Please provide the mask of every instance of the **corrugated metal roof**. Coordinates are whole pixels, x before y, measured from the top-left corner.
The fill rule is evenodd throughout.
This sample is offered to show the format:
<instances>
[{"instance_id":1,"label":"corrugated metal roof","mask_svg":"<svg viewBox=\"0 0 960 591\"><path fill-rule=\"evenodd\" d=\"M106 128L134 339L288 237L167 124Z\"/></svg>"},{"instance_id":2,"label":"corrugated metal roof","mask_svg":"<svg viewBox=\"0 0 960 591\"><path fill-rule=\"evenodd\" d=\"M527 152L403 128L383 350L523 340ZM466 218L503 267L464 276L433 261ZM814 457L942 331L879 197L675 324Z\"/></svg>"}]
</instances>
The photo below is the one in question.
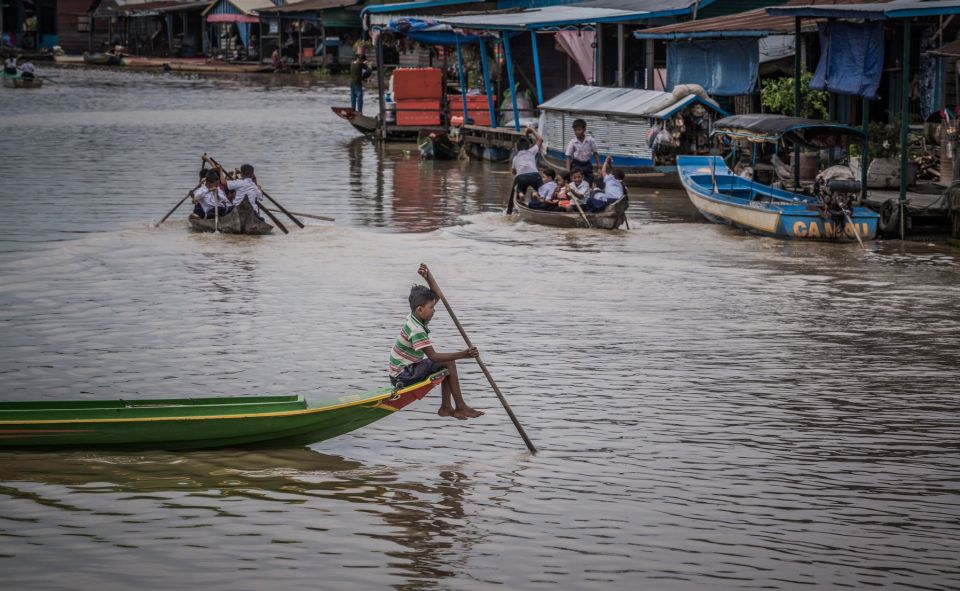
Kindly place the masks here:
<instances>
[{"instance_id":1,"label":"corrugated metal roof","mask_svg":"<svg viewBox=\"0 0 960 591\"><path fill-rule=\"evenodd\" d=\"M259 10L260 13L280 13L303 12L312 12L330 9L355 6L360 3L360 0L304 0L300 2L296 2Z\"/></svg>"},{"instance_id":2,"label":"corrugated metal roof","mask_svg":"<svg viewBox=\"0 0 960 591\"><path fill-rule=\"evenodd\" d=\"M960 3L956 0L895 0L891 2L874 2L858 4L821 5L813 2L806 2L802 5L796 5L767 8L768 13L774 16L801 17L842 18L869 20L880 20L954 14L960 14Z\"/></svg>"},{"instance_id":3,"label":"corrugated metal roof","mask_svg":"<svg viewBox=\"0 0 960 591\"><path fill-rule=\"evenodd\" d=\"M757 36L794 33L795 17L773 16L769 12L774 8L761 8L737 14L733 14L701 20L679 23L637 31L634 35L638 38L667 39L706 37L722 37L726 34L753 32ZM791 0L786 6L820 4L833 6L839 4L863 4L868 0L848 0L844 2L833 0ZM802 22L802 30L813 30L817 27L815 21Z\"/></svg>"},{"instance_id":4,"label":"corrugated metal roof","mask_svg":"<svg viewBox=\"0 0 960 591\"><path fill-rule=\"evenodd\" d=\"M365 7L362 12L365 14L396 13L437 7L450 6L462 4L472 4L484 2L489 0L420 0L419 1L376 4L372 4Z\"/></svg>"},{"instance_id":5,"label":"corrugated metal roof","mask_svg":"<svg viewBox=\"0 0 960 591\"><path fill-rule=\"evenodd\" d=\"M272 8L276 5L270 0L219 0L210 5L203 13L203 15L212 14L236 14L251 15L255 14L258 10L266 8Z\"/></svg>"},{"instance_id":6,"label":"corrugated metal roof","mask_svg":"<svg viewBox=\"0 0 960 591\"><path fill-rule=\"evenodd\" d=\"M639 21L655 18L690 13L697 0L626 0L620 4L607 0L593 0L588 2L539 8L484 13L466 16L444 17L438 20L455 27L473 29L502 30L532 30L577 25L617 22Z\"/></svg>"},{"instance_id":7,"label":"corrugated metal roof","mask_svg":"<svg viewBox=\"0 0 960 591\"><path fill-rule=\"evenodd\" d=\"M661 117L660 113L671 113L675 111L675 104L683 102L683 107L698 100L713 109L722 112L715 102L696 96L692 99L687 95L676 97L672 93L652 90L601 87L577 85L540 105L540 109L545 111L554 110L576 113L599 113L611 115Z\"/></svg>"}]
</instances>

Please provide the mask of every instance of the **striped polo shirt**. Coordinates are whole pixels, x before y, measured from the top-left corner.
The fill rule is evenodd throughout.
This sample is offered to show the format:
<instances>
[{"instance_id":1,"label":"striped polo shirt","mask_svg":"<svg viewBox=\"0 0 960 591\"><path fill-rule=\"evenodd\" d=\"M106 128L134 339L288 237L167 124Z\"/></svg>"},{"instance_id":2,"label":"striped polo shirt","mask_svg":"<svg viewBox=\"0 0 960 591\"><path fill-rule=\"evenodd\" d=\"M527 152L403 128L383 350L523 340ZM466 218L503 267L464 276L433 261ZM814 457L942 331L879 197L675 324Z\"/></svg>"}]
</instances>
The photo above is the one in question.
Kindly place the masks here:
<instances>
[{"instance_id":1,"label":"striped polo shirt","mask_svg":"<svg viewBox=\"0 0 960 591\"><path fill-rule=\"evenodd\" d=\"M428 327L411 312L406 319L401 329L398 337L391 351L389 373L393 377L398 376L406 366L416 363L424 359L425 355L423 349L433 346L429 336L430 331Z\"/></svg>"}]
</instances>

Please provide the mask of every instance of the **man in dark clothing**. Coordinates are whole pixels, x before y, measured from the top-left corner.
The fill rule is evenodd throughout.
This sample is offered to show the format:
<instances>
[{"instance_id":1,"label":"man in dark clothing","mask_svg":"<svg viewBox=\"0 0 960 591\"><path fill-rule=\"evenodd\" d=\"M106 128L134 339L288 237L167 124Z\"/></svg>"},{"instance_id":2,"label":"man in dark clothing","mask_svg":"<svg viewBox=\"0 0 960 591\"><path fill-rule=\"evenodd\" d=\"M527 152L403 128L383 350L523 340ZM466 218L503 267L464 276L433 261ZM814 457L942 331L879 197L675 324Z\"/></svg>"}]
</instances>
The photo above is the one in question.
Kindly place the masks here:
<instances>
[{"instance_id":1,"label":"man in dark clothing","mask_svg":"<svg viewBox=\"0 0 960 591\"><path fill-rule=\"evenodd\" d=\"M362 113L363 105L363 82L370 74L370 68L367 66L364 54L358 54L350 65L350 92L351 108L358 112Z\"/></svg>"}]
</instances>

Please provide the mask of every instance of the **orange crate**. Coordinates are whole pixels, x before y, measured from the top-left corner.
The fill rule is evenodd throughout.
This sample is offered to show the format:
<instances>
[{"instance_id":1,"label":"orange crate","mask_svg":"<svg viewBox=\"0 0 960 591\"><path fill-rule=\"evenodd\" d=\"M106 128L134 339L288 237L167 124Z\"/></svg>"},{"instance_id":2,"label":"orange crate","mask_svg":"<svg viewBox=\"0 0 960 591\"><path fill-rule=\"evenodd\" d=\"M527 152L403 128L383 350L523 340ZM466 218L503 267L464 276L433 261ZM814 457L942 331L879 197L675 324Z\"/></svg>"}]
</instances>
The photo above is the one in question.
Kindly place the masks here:
<instances>
[{"instance_id":1,"label":"orange crate","mask_svg":"<svg viewBox=\"0 0 960 591\"><path fill-rule=\"evenodd\" d=\"M397 68L393 74L393 93L396 101L414 99L440 99L442 95L442 71L437 68Z\"/></svg>"},{"instance_id":2,"label":"orange crate","mask_svg":"<svg viewBox=\"0 0 960 591\"><path fill-rule=\"evenodd\" d=\"M423 99L421 100L398 100L396 103L396 123L400 126L419 126L440 125L440 103L439 99Z\"/></svg>"}]
</instances>

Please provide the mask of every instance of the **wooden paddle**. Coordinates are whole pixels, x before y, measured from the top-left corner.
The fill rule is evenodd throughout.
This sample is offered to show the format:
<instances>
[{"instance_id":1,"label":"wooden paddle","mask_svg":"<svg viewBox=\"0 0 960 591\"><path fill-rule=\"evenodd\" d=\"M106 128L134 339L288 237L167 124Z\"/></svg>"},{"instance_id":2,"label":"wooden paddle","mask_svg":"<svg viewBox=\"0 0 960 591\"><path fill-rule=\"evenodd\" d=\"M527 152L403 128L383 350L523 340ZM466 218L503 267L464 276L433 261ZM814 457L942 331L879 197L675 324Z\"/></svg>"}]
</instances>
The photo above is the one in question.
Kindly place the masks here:
<instances>
[{"instance_id":1,"label":"wooden paddle","mask_svg":"<svg viewBox=\"0 0 960 591\"><path fill-rule=\"evenodd\" d=\"M162 219L158 222L154 224L155 228L164 222L169 216L173 214L175 210L179 208L186 199L203 184L204 180L202 178L199 184L186 194ZM205 152L201 158L205 162L207 156Z\"/></svg>"},{"instance_id":2,"label":"wooden paddle","mask_svg":"<svg viewBox=\"0 0 960 591\"><path fill-rule=\"evenodd\" d=\"M276 218L272 212L271 212L261 203L259 207L277 226L280 230L287 234L289 233L283 224Z\"/></svg>"},{"instance_id":3,"label":"wooden paddle","mask_svg":"<svg viewBox=\"0 0 960 591\"><path fill-rule=\"evenodd\" d=\"M254 181L261 193L284 213L297 225L301 228L305 227L301 221L295 217L273 198L254 180ZM216 160L211 157L207 159L216 166L219 166ZM282 225L277 225L283 229ZM274 219L272 215L270 219ZM287 233L285 229L285 233Z\"/></svg>"},{"instance_id":4,"label":"wooden paddle","mask_svg":"<svg viewBox=\"0 0 960 591\"><path fill-rule=\"evenodd\" d=\"M588 228L593 228L589 221L582 208L576 195L574 195L571 199L575 205L581 216L587 225Z\"/></svg>"},{"instance_id":5,"label":"wooden paddle","mask_svg":"<svg viewBox=\"0 0 960 591\"><path fill-rule=\"evenodd\" d=\"M838 206L849 224L850 224L853 231L854 235L862 249L867 250L859 234L859 232L851 217L846 210L842 205L838 203Z\"/></svg>"},{"instance_id":6,"label":"wooden paddle","mask_svg":"<svg viewBox=\"0 0 960 591\"><path fill-rule=\"evenodd\" d=\"M485 376L530 452L536 454L537 450L525 432L483 361L478 355L476 360ZM425 264L421 264L419 272L427 281L430 288L441 301L458 329L468 348L473 345L432 274Z\"/></svg>"},{"instance_id":7,"label":"wooden paddle","mask_svg":"<svg viewBox=\"0 0 960 591\"><path fill-rule=\"evenodd\" d=\"M514 203L516 196L517 180L515 176L509 193L508 202L506 210L506 214L509 215L513 213Z\"/></svg>"},{"instance_id":8,"label":"wooden paddle","mask_svg":"<svg viewBox=\"0 0 960 591\"><path fill-rule=\"evenodd\" d=\"M291 212L295 215L302 217L315 219L332 222L336 219L332 217L296 212Z\"/></svg>"}]
</instances>

